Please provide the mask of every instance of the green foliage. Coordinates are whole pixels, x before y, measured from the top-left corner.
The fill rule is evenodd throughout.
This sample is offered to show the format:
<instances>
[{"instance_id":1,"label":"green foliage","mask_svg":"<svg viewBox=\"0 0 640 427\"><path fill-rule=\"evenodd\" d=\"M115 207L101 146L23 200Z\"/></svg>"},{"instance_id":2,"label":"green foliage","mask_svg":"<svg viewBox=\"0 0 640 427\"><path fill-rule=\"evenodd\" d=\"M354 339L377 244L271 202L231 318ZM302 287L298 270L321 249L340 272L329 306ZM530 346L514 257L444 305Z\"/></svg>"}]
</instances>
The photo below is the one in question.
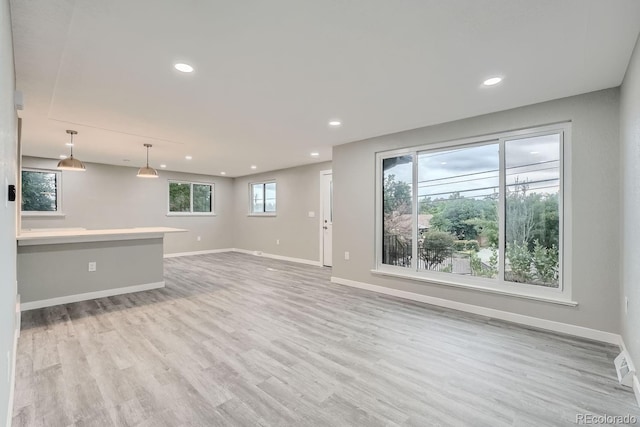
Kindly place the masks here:
<instances>
[{"instance_id":1,"label":"green foliage","mask_svg":"<svg viewBox=\"0 0 640 427\"><path fill-rule=\"evenodd\" d=\"M193 212L212 212L211 199L211 185L193 184Z\"/></svg>"},{"instance_id":2,"label":"green foliage","mask_svg":"<svg viewBox=\"0 0 640 427\"><path fill-rule=\"evenodd\" d=\"M549 248L544 247L537 239L534 244L533 254L533 258L532 260L535 271L535 278L546 284L557 285L559 276L558 274L559 270L559 252L557 247L553 245Z\"/></svg>"},{"instance_id":3,"label":"green foliage","mask_svg":"<svg viewBox=\"0 0 640 427\"><path fill-rule=\"evenodd\" d=\"M57 211L56 182L57 173L53 172L22 171L22 211Z\"/></svg>"},{"instance_id":4,"label":"green foliage","mask_svg":"<svg viewBox=\"0 0 640 427\"><path fill-rule=\"evenodd\" d=\"M441 199L433 200L429 198L422 199L420 203L420 213L433 215L430 222L431 228L435 230L447 232L454 235L460 240L472 240L483 237L483 241L498 246L498 229L497 200L493 197L488 197L482 200L461 197L459 193L455 193L447 199Z\"/></svg>"},{"instance_id":5,"label":"green foliage","mask_svg":"<svg viewBox=\"0 0 640 427\"><path fill-rule=\"evenodd\" d=\"M455 241L454 242L454 249L457 251L473 251L477 252L480 248L479 243L477 240L457 240Z\"/></svg>"},{"instance_id":6,"label":"green foliage","mask_svg":"<svg viewBox=\"0 0 640 427\"><path fill-rule=\"evenodd\" d=\"M424 234L423 249L421 253L421 256L427 268L432 268L442 263L453 254L453 248L455 239L452 235L446 232L436 231L431 231Z\"/></svg>"},{"instance_id":7,"label":"green foliage","mask_svg":"<svg viewBox=\"0 0 640 427\"><path fill-rule=\"evenodd\" d=\"M507 192L506 203L506 240L510 242L525 242L530 250L533 250L535 240L539 241L542 246L549 248L554 245L559 247L559 213L558 194L544 194L534 193L528 194L529 184L517 182L514 189Z\"/></svg>"},{"instance_id":8,"label":"green foliage","mask_svg":"<svg viewBox=\"0 0 640 427\"><path fill-rule=\"evenodd\" d=\"M475 239L478 235L478 231L474 225L466 221L477 218L482 218L482 209L476 200L462 197L456 192L446 202L442 202L443 206L442 210L436 213L432 219L431 224L435 229L453 234L460 240L467 239Z\"/></svg>"},{"instance_id":9,"label":"green foliage","mask_svg":"<svg viewBox=\"0 0 640 427\"><path fill-rule=\"evenodd\" d=\"M171 182L169 185L169 196L170 212L190 212L191 206L191 185L188 183L180 183Z\"/></svg>"},{"instance_id":10,"label":"green foliage","mask_svg":"<svg viewBox=\"0 0 640 427\"><path fill-rule=\"evenodd\" d=\"M470 252L470 266L472 271L472 275L477 276L493 278L497 276L498 272L498 260L497 247L494 246L491 248L492 252L488 265L484 265L482 261L476 252Z\"/></svg>"},{"instance_id":11,"label":"green foliage","mask_svg":"<svg viewBox=\"0 0 640 427\"><path fill-rule=\"evenodd\" d=\"M552 194L550 195L535 195L535 200L533 203L534 221L534 225L531 238L533 242L538 241L543 247L550 248L554 246L559 247L559 205L558 194ZM529 248L532 248L531 242L529 242Z\"/></svg>"},{"instance_id":12,"label":"green foliage","mask_svg":"<svg viewBox=\"0 0 640 427\"><path fill-rule=\"evenodd\" d=\"M528 248L526 243L522 242L514 242L507 244L506 253L506 257L509 262L511 267L511 271L505 273L506 278L511 281L518 282L528 282L531 277L531 273L532 255Z\"/></svg>"},{"instance_id":13,"label":"green foliage","mask_svg":"<svg viewBox=\"0 0 640 427\"><path fill-rule=\"evenodd\" d=\"M478 233L478 237L484 237L485 241L491 246L498 246L499 241L498 201L492 198L488 198L483 200L474 200L481 206L482 215L483 216L466 220L466 223L474 227Z\"/></svg>"},{"instance_id":14,"label":"green foliage","mask_svg":"<svg viewBox=\"0 0 640 427\"><path fill-rule=\"evenodd\" d=\"M524 242L508 244L506 255L512 270L505 273L507 280L523 283L530 283L555 287L558 285L559 273L559 254L558 247L554 245L548 248L539 243L536 239L533 250L529 250L527 245Z\"/></svg>"},{"instance_id":15,"label":"green foliage","mask_svg":"<svg viewBox=\"0 0 640 427\"><path fill-rule=\"evenodd\" d=\"M394 173L384 177L383 188L383 204L384 214L387 215L397 212L402 213L411 213L411 187L408 183L400 181L396 181Z\"/></svg>"}]
</instances>

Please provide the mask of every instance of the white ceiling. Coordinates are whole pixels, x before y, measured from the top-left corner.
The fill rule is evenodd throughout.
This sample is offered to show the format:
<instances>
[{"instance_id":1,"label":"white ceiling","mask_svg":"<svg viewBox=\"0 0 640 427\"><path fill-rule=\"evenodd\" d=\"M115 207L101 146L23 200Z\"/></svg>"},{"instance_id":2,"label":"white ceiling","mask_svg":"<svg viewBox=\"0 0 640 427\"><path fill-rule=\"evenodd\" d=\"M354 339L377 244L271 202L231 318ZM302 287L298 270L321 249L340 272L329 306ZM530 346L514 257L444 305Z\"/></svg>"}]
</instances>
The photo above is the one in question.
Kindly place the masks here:
<instances>
[{"instance_id":1,"label":"white ceiling","mask_svg":"<svg viewBox=\"0 0 640 427\"><path fill-rule=\"evenodd\" d=\"M65 129L77 129L75 156L85 161L136 166L144 164L144 143L152 143L151 165L167 164L170 170L236 176L254 173L248 166L256 164L259 172L331 159L331 147L342 143L620 85L640 28L640 0L563 0L270 0L221 1L205 0L11 0L18 90L24 92L23 129L23 154L56 158L67 151ZM501 84L487 89L480 82L494 74L506 77ZM195 73L185 75L172 68L177 61L194 65ZM326 125L331 118L341 118L343 126L333 130ZM320 151L320 158L310 158L310 151Z\"/></svg>"}]
</instances>

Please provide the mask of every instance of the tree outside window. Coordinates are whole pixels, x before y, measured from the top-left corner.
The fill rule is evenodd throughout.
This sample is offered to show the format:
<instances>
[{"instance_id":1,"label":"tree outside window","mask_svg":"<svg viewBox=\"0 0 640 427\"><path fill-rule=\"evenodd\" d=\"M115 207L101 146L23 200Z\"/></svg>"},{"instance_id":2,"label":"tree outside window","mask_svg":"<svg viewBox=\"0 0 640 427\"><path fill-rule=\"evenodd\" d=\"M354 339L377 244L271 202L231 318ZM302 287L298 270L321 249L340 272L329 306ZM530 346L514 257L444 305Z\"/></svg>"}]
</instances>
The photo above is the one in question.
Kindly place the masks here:
<instances>
[{"instance_id":1,"label":"tree outside window","mask_svg":"<svg viewBox=\"0 0 640 427\"><path fill-rule=\"evenodd\" d=\"M186 182L169 182L169 214L213 214L213 184L196 183Z\"/></svg>"},{"instance_id":2,"label":"tree outside window","mask_svg":"<svg viewBox=\"0 0 640 427\"><path fill-rule=\"evenodd\" d=\"M58 212L60 207L59 204L59 191L60 173L56 171L34 170L30 170L24 169L21 174L22 178L22 203L21 210L24 212Z\"/></svg>"}]
</instances>

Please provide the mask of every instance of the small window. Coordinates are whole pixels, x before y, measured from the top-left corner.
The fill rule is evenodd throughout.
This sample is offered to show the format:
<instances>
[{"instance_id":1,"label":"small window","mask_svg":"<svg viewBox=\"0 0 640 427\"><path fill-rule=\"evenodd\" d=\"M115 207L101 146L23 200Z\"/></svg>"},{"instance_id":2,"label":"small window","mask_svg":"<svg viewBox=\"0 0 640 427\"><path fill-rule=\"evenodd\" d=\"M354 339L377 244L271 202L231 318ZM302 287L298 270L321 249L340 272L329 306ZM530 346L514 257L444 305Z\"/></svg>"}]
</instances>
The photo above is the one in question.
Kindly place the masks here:
<instances>
[{"instance_id":1,"label":"small window","mask_svg":"<svg viewBox=\"0 0 640 427\"><path fill-rule=\"evenodd\" d=\"M60 171L28 169L22 169L22 202L21 209L24 214L31 214L46 215L57 214L61 212L61 204L60 189L61 175Z\"/></svg>"},{"instance_id":2,"label":"small window","mask_svg":"<svg viewBox=\"0 0 640 427\"><path fill-rule=\"evenodd\" d=\"M213 215L213 200L214 184L198 183L169 181L169 214L178 215Z\"/></svg>"},{"instance_id":3,"label":"small window","mask_svg":"<svg viewBox=\"0 0 640 427\"><path fill-rule=\"evenodd\" d=\"M254 183L250 184L250 213L256 215L275 215L276 211L276 182L264 182L262 183Z\"/></svg>"}]
</instances>

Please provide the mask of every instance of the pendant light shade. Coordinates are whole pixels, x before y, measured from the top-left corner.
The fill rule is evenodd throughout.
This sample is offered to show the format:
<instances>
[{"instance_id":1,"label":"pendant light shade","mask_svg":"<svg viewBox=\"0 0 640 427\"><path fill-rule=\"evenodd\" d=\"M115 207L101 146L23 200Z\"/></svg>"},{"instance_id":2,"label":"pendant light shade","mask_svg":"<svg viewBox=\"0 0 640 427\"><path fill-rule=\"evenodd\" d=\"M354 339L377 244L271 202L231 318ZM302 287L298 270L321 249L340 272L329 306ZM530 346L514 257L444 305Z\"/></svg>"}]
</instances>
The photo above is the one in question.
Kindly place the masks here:
<instances>
[{"instance_id":1,"label":"pendant light shade","mask_svg":"<svg viewBox=\"0 0 640 427\"><path fill-rule=\"evenodd\" d=\"M73 136L77 134L78 132L74 130L66 130L66 133L69 134L71 139L69 144L70 146L70 157L63 159L58 162L57 169L61 170L78 171L85 171L86 169L85 165L78 159L74 158L73 153Z\"/></svg>"},{"instance_id":2,"label":"pendant light shade","mask_svg":"<svg viewBox=\"0 0 640 427\"><path fill-rule=\"evenodd\" d=\"M153 147L152 146L151 144L143 144L146 148L147 152L147 162L145 167L141 167L137 173L137 177L144 178L158 178L158 171L153 168L149 166L149 148Z\"/></svg>"}]
</instances>

